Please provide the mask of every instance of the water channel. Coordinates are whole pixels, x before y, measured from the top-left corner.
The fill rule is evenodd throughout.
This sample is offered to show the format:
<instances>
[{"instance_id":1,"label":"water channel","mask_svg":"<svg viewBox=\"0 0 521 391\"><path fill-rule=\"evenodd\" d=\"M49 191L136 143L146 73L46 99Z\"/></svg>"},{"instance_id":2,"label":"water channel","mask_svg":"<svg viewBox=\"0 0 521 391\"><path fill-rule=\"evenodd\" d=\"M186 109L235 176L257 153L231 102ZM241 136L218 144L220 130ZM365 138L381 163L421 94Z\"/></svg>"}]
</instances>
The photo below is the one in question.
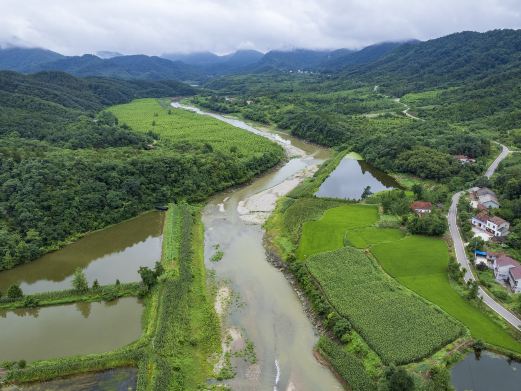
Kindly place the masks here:
<instances>
[{"instance_id":1,"label":"water channel","mask_svg":"<svg viewBox=\"0 0 521 391\"><path fill-rule=\"evenodd\" d=\"M117 278L122 282L140 281L137 271L140 266L152 266L161 256L163 213L159 212L148 212L137 217L96 232L87 235L73 243L57 251L47 254L36 260L7 271L0 272L0 292L6 292L10 285L19 284L25 294L32 293L70 289L73 273L78 268L82 268L90 285L96 278L101 285L114 284Z\"/></svg>"}]
</instances>

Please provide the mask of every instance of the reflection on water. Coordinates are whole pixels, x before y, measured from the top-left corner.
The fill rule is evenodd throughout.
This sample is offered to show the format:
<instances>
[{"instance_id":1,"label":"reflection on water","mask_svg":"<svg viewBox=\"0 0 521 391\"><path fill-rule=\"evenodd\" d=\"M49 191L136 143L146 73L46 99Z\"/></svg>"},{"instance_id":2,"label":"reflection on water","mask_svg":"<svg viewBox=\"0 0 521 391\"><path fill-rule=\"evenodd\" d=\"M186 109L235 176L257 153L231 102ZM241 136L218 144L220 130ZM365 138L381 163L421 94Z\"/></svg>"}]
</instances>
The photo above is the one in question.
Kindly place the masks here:
<instances>
[{"instance_id":1,"label":"reflection on water","mask_svg":"<svg viewBox=\"0 0 521 391\"><path fill-rule=\"evenodd\" d=\"M322 184L316 195L320 197L326 197L359 200L368 185L370 188L371 192L375 193L384 190L388 190L401 187L396 180L384 172L374 167L367 162L346 157L342 159L338 166Z\"/></svg>"},{"instance_id":2,"label":"reflection on water","mask_svg":"<svg viewBox=\"0 0 521 391\"><path fill-rule=\"evenodd\" d=\"M83 374L64 379L60 379L29 385L13 387L12 391L18 390L23 391L114 391L130 391L136 389L137 377L137 370L134 368L118 368L100 372Z\"/></svg>"},{"instance_id":3,"label":"reflection on water","mask_svg":"<svg viewBox=\"0 0 521 391\"><path fill-rule=\"evenodd\" d=\"M139 281L139 276L137 272L139 266L151 266L160 258L161 250L163 213L158 212L149 212L135 218L93 233L86 236L60 250L45 255L34 261L7 271L0 272L0 292L6 292L9 286L19 283L24 293L31 293L67 289L71 288L72 276L77 267L83 268L90 285L96 278L101 285L112 284L118 279L122 282Z\"/></svg>"},{"instance_id":4,"label":"reflection on water","mask_svg":"<svg viewBox=\"0 0 521 391\"><path fill-rule=\"evenodd\" d=\"M124 298L108 303L79 303L35 309L22 309L11 311L0 310L0 362L4 360L17 360L24 359L28 361L81 354L106 352L125 345L139 338L141 331L141 317L143 309L142 303L137 298Z\"/></svg>"},{"instance_id":5,"label":"reflection on water","mask_svg":"<svg viewBox=\"0 0 521 391\"><path fill-rule=\"evenodd\" d=\"M521 390L521 363L512 362L503 357L487 352L483 352L478 360L474 353L469 354L464 360L455 365L452 371L452 382L457 391L517 391Z\"/></svg>"}]
</instances>

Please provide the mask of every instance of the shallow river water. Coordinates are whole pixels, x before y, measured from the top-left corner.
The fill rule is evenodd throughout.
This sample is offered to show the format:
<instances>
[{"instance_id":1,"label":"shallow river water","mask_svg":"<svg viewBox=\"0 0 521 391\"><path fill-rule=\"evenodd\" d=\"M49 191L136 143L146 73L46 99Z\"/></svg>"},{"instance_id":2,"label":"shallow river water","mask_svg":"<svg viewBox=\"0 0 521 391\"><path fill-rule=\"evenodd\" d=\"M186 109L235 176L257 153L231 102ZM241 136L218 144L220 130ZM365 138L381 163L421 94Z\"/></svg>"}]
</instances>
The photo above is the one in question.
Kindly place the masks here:
<instances>
[{"instance_id":1,"label":"shallow river water","mask_svg":"<svg viewBox=\"0 0 521 391\"><path fill-rule=\"evenodd\" d=\"M205 252L207 259L215 252L214 246L218 244L225 255L220 262L207 262L207 267L214 270L219 280L226 280L243 305L233 306L226 326L242 331L243 337L254 342L258 363L251 365L239 365L235 379L227 382L235 390L341 390L341 386L331 372L314 358L312 350L318 338L296 294L282 273L269 263L263 245L264 231L260 225L248 223L241 219L237 209L239 202L251 196L278 184L307 167L323 162L330 155L325 149L302 142L282 133L268 133L268 137L292 150L294 146L305 151L303 156L291 159L283 166L257 179L251 184L236 190L217 195L210 200L204 210L203 217L205 228ZM252 127L240 121L212 114L216 118L251 131Z\"/></svg>"}]
</instances>

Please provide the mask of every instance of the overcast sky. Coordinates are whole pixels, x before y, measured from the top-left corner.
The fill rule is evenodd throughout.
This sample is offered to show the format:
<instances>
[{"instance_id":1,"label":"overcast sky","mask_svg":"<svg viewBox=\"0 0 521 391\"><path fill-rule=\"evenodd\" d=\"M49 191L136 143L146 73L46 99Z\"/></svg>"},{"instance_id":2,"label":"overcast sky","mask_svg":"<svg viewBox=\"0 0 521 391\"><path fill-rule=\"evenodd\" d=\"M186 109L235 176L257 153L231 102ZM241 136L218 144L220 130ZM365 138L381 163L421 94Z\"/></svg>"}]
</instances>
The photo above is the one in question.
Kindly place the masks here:
<instances>
[{"instance_id":1,"label":"overcast sky","mask_svg":"<svg viewBox=\"0 0 521 391\"><path fill-rule=\"evenodd\" d=\"M521 28L521 0L133 0L0 0L0 45L8 44L44 47L69 55L95 52L102 50L116 51L126 54L142 53L157 54L172 52L214 51L221 54L244 48L261 50L300 48L359 48L376 42L414 38L424 40L464 30L486 31L497 28Z\"/></svg>"}]
</instances>

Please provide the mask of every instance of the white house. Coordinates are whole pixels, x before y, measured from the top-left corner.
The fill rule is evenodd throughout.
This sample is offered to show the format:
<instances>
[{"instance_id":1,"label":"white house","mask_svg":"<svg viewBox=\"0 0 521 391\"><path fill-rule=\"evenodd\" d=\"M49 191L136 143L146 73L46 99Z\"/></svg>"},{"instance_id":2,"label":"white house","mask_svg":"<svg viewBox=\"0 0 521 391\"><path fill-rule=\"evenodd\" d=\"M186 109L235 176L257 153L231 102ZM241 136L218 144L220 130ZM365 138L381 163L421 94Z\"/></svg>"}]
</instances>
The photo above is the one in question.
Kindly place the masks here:
<instances>
[{"instance_id":1,"label":"white house","mask_svg":"<svg viewBox=\"0 0 521 391\"><path fill-rule=\"evenodd\" d=\"M507 221L497 216L490 216L487 211L482 211L473 217L471 221L472 225L490 233L497 237L502 237L507 236L509 231L510 225Z\"/></svg>"}]
</instances>

